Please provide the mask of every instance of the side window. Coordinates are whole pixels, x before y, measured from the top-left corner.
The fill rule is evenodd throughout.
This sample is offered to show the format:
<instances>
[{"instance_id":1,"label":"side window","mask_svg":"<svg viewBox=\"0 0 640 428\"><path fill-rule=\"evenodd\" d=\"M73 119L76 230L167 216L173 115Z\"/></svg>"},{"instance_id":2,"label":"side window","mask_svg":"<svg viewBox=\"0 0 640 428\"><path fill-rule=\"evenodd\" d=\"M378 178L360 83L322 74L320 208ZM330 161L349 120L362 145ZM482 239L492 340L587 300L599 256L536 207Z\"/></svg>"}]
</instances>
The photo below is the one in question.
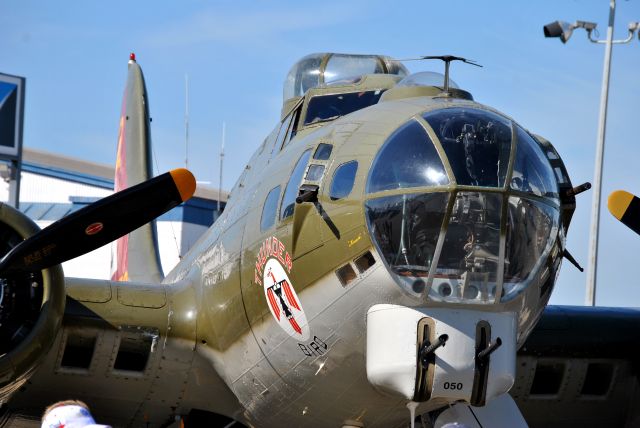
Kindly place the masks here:
<instances>
[{"instance_id":1,"label":"side window","mask_svg":"<svg viewBox=\"0 0 640 428\"><path fill-rule=\"evenodd\" d=\"M317 148L314 154L313 159L318 160L327 160L330 158L332 151L333 145L324 143L320 143Z\"/></svg>"},{"instance_id":2,"label":"side window","mask_svg":"<svg viewBox=\"0 0 640 428\"><path fill-rule=\"evenodd\" d=\"M302 155L294 168L289 181L285 190L281 206L280 217L281 220L293 215L295 204L295 199L298 195L298 191L309 159L311 154L311 150L306 150Z\"/></svg>"},{"instance_id":3,"label":"side window","mask_svg":"<svg viewBox=\"0 0 640 428\"><path fill-rule=\"evenodd\" d=\"M335 200L343 198L349 195L353 188L358 165L357 161L350 161L339 166L335 171L330 190L330 196L331 200Z\"/></svg>"},{"instance_id":4,"label":"side window","mask_svg":"<svg viewBox=\"0 0 640 428\"><path fill-rule=\"evenodd\" d=\"M280 186L277 186L270 191L265 200L263 207L261 218L261 231L265 231L274 225L276 216L276 211L280 193Z\"/></svg>"},{"instance_id":5,"label":"side window","mask_svg":"<svg viewBox=\"0 0 640 428\"><path fill-rule=\"evenodd\" d=\"M282 147L286 146L292 138L294 138L297 132L299 121L300 114L302 107L302 103L292 114L292 118L291 125L285 138Z\"/></svg>"},{"instance_id":6,"label":"side window","mask_svg":"<svg viewBox=\"0 0 640 428\"><path fill-rule=\"evenodd\" d=\"M284 140L288 133L293 116L293 114L289 114L282 123L275 142L273 152L274 156L281 148Z\"/></svg>"}]
</instances>

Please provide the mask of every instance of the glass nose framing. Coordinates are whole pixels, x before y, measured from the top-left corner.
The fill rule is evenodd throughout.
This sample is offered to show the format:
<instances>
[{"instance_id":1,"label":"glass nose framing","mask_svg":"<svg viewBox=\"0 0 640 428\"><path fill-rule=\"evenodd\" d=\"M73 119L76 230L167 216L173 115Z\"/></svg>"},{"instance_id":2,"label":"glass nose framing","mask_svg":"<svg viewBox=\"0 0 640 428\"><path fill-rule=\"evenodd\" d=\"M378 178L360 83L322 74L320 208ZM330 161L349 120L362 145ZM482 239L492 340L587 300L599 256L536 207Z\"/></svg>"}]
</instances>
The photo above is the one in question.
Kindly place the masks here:
<instances>
[{"instance_id":1,"label":"glass nose framing","mask_svg":"<svg viewBox=\"0 0 640 428\"><path fill-rule=\"evenodd\" d=\"M426 113L413 118L391 135L376 155L367 183L366 209L368 226L374 242L395 279L409 294L431 300L458 303L492 304L511 300L533 283L540 283L555 275L559 262L562 230L559 226L559 206L557 181L545 152L534 139L514 122L495 113L477 108L448 108ZM406 151L407 138L415 138L416 130L409 132L405 129L418 124L424 132L425 143L433 147L438 156L422 166L424 177L417 179L415 167L407 168L406 161L412 155ZM395 157L399 165L410 175L393 176ZM404 156L395 156L392 147L396 143ZM442 171L447 175L434 181L434 171ZM425 156L419 155L412 158L419 163ZM404 142L394 143L393 138L404 138Z\"/></svg>"}]
</instances>

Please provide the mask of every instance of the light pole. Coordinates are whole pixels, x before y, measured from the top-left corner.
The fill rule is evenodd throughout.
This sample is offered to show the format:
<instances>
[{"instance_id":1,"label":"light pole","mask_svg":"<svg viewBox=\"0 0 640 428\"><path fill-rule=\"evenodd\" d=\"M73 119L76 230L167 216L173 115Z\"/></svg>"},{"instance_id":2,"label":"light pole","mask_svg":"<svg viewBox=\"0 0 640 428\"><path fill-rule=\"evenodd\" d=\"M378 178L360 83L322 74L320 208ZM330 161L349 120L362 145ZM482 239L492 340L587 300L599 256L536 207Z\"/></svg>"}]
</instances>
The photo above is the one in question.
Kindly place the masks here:
<instances>
[{"instance_id":1,"label":"light pole","mask_svg":"<svg viewBox=\"0 0 640 428\"><path fill-rule=\"evenodd\" d=\"M594 43L605 44L605 51L599 115L598 134L594 172L593 203L591 221L590 242L585 303L591 306L595 305L597 267L599 228L599 223L601 200L602 173L606 126L610 69L613 44L621 44L630 42L633 38L635 32L640 26L639 22L631 22L628 27L629 34L627 38L622 40L613 40L613 32L615 13L615 0L610 0L608 29L605 41L592 39L592 33L598 24L584 21L576 21L573 25L562 21L556 21L544 26L544 37L559 37L564 44L571 36L574 29L581 28L586 30L590 41Z\"/></svg>"}]
</instances>

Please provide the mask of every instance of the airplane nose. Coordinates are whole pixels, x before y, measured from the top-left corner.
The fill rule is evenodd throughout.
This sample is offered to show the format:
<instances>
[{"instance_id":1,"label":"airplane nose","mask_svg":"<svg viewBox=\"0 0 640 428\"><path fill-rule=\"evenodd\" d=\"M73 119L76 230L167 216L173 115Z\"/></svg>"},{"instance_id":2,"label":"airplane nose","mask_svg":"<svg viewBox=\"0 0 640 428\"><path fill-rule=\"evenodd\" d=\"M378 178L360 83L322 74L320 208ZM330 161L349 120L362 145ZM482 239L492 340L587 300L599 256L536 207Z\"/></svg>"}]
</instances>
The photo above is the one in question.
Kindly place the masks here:
<instances>
[{"instance_id":1,"label":"airplane nose","mask_svg":"<svg viewBox=\"0 0 640 428\"><path fill-rule=\"evenodd\" d=\"M511 120L493 112L476 108L448 108L430 111L408 121L392 134L382 146L375 158L367 180L365 204L368 226L373 240L387 267L398 284L409 294L419 299L455 303L494 304L511 300L533 283L546 284L559 265L561 238L558 184L551 165L537 141Z\"/></svg>"}]
</instances>

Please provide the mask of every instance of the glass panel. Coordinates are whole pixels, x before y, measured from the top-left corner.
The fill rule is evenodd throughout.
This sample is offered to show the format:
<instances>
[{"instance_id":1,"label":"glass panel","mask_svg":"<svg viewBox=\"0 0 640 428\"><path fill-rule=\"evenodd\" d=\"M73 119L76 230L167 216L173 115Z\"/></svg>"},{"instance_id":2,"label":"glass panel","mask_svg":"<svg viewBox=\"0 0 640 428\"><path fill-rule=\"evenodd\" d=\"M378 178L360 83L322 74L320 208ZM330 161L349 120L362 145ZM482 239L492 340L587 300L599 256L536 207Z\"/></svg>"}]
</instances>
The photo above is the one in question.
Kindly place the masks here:
<instances>
[{"instance_id":1,"label":"glass panel","mask_svg":"<svg viewBox=\"0 0 640 428\"><path fill-rule=\"evenodd\" d=\"M326 54L320 53L306 56L293 65L288 74L284 84L284 99L285 101L295 96L301 96L305 94L308 89L318 86L320 82L320 66Z\"/></svg>"},{"instance_id":2,"label":"glass panel","mask_svg":"<svg viewBox=\"0 0 640 428\"><path fill-rule=\"evenodd\" d=\"M432 142L423 127L416 120L411 120L394 132L380 150L374 161L367 186L367 192L372 193L386 190L424 186L431 186L444 185L449 183L444 167Z\"/></svg>"},{"instance_id":3,"label":"glass panel","mask_svg":"<svg viewBox=\"0 0 640 428\"><path fill-rule=\"evenodd\" d=\"M438 261L429 296L432 300L441 301L485 304L494 302L499 262L500 232L500 223L502 195L498 194L473 192L460 192L456 196L444 242Z\"/></svg>"},{"instance_id":4,"label":"glass panel","mask_svg":"<svg viewBox=\"0 0 640 428\"><path fill-rule=\"evenodd\" d=\"M383 61L386 65L388 73L404 77L409 73L403 64L388 57L371 55L357 55L316 53L304 57L291 67L284 84L284 101L296 96L303 96L311 88L318 86L322 83L327 84L332 83L336 84L341 81L350 84L356 83L363 74L384 73ZM329 56L329 59L324 70L321 69L322 61Z\"/></svg>"},{"instance_id":5,"label":"glass panel","mask_svg":"<svg viewBox=\"0 0 640 428\"><path fill-rule=\"evenodd\" d=\"M432 127L439 139L445 151L455 176L457 184L488 187L503 187L508 167L512 135L511 122L505 118L491 112L477 109L457 108L449 108L424 114L424 118Z\"/></svg>"},{"instance_id":6,"label":"glass panel","mask_svg":"<svg viewBox=\"0 0 640 428\"><path fill-rule=\"evenodd\" d=\"M561 168L559 167L555 167L554 169L558 183L563 184L567 183L569 181L568 180L564 175Z\"/></svg>"},{"instance_id":7,"label":"glass panel","mask_svg":"<svg viewBox=\"0 0 640 428\"><path fill-rule=\"evenodd\" d=\"M350 161L338 167L335 172L330 191L330 198L333 200L341 199L349 195L353 187L358 166L357 161Z\"/></svg>"},{"instance_id":8,"label":"glass panel","mask_svg":"<svg viewBox=\"0 0 640 428\"><path fill-rule=\"evenodd\" d=\"M514 189L534 194L538 196L542 196L558 198L558 191L557 182L552 168L543 151L535 140L521 128L516 126L517 140L516 156L513 173L510 186Z\"/></svg>"},{"instance_id":9,"label":"glass panel","mask_svg":"<svg viewBox=\"0 0 640 428\"><path fill-rule=\"evenodd\" d=\"M286 136L284 140L283 147L287 145L295 136L297 132L299 122L299 118L302 106L301 104L292 114L291 127L290 125Z\"/></svg>"},{"instance_id":10,"label":"glass panel","mask_svg":"<svg viewBox=\"0 0 640 428\"><path fill-rule=\"evenodd\" d=\"M292 215L294 211L295 202L305 169L311 154L311 150L307 150L302 154L293 171L284 193L281 207L280 216L281 220Z\"/></svg>"},{"instance_id":11,"label":"glass panel","mask_svg":"<svg viewBox=\"0 0 640 428\"><path fill-rule=\"evenodd\" d=\"M444 87L444 75L436 72L425 71L412 74L402 79L395 87L404 87L427 86ZM450 79L449 82L449 86L452 88L458 89L459 87L454 81Z\"/></svg>"},{"instance_id":12,"label":"glass panel","mask_svg":"<svg viewBox=\"0 0 640 428\"><path fill-rule=\"evenodd\" d=\"M307 124L332 120L372 105L377 104L383 92L381 89L373 91L314 96L309 102L306 117L304 123Z\"/></svg>"},{"instance_id":13,"label":"glass panel","mask_svg":"<svg viewBox=\"0 0 640 428\"><path fill-rule=\"evenodd\" d=\"M396 275L396 279L407 291L418 294L424 291L426 281L432 262L442 223L447 206L448 193L431 193L426 194L398 195L370 200L365 203L369 229L379 251L389 267Z\"/></svg>"},{"instance_id":14,"label":"glass panel","mask_svg":"<svg viewBox=\"0 0 640 428\"><path fill-rule=\"evenodd\" d=\"M274 146L275 150L274 156L278 152L282 147L283 142L290 126L294 114L289 114L283 121L281 126Z\"/></svg>"},{"instance_id":15,"label":"glass panel","mask_svg":"<svg viewBox=\"0 0 640 428\"><path fill-rule=\"evenodd\" d=\"M328 144L323 143L319 144L314 154L313 159L318 160L327 160L330 158L332 151L333 145L329 144Z\"/></svg>"},{"instance_id":16,"label":"glass panel","mask_svg":"<svg viewBox=\"0 0 640 428\"><path fill-rule=\"evenodd\" d=\"M559 215L558 209L543 203L516 197L509 197L505 254L504 281L502 301L510 300L526 287L537 274L552 246L558 233Z\"/></svg>"},{"instance_id":17,"label":"glass panel","mask_svg":"<svg viewBox=\"0 0 640 428\"><path fill-rule=\"evenodd\" d=\"M325 169L324 165L310 165L307 172L306 176L306 180L313 181L317 181L321 179L323 175Z\"/></svg>"},{"instance_id":18,"label":"glass panel","mask_svg":"<svg viewBox=\"0 0 640 428\"><path fill-rule=\"evenodd\" d=\"M375 56L333 54L330 58L326 66L324 73L325 83L328 83L367 74L384 73L381 61Z\"/></svg>"},{"instance_id":19,"label":"glass panel","mask_svg":"<svg viewBox=\"0 0 640 428\"><path fill-rule=\"evenodd\" d=\"M383 58L387 68L387 72L390 74L394 74L403 77L407 76L409 74L408 70L402 63L388 57L384 56L381 58Z\"/></svg>"},{"instance_id":20,"label":"glass panel","mask_svg":"<svg viewBox=\"0 0 640 428\"><path fill-rule=\"evenodd\" d=\"M261 219L261 231L265 231L274 225L276 216L276 211L280 193L280 186L277 186L269 192L265 201L262 212Z\"/></svg>"}]
</instances>

